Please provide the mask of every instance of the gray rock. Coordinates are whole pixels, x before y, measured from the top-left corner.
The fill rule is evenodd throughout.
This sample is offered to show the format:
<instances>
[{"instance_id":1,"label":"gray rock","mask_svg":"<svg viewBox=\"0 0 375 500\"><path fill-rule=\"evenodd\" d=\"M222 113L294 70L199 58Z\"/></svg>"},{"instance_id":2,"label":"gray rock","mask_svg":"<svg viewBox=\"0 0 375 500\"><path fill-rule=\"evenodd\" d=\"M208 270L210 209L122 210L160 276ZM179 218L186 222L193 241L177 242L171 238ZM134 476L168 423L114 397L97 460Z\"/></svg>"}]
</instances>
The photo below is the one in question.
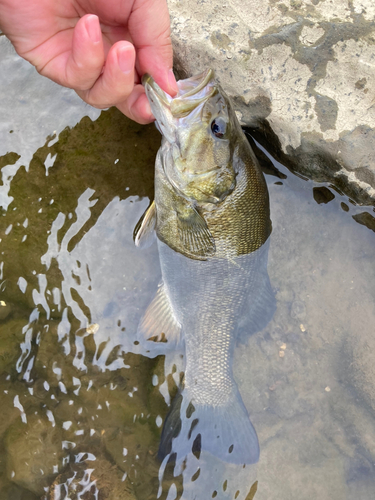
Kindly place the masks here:
<instances>
[{"instance_id":1,"label":"gray rock","mask_svg":"<svg viewBox=\"0 0 375 500\"><path fill-rule=\"evenodd\" d=\"M250 129L254 137L291 170L319 181L329 181L358 204L375 205L375 155L373 146L375 131L375 22L375 6L372 0L332 1L306 0L265 1L251 0L228 0L224 3L198 0L169 0L176 71L180 77L198 73L209 67L213 67L220 82L235 102L242 124Z\"/></svg>"}]
</instances>

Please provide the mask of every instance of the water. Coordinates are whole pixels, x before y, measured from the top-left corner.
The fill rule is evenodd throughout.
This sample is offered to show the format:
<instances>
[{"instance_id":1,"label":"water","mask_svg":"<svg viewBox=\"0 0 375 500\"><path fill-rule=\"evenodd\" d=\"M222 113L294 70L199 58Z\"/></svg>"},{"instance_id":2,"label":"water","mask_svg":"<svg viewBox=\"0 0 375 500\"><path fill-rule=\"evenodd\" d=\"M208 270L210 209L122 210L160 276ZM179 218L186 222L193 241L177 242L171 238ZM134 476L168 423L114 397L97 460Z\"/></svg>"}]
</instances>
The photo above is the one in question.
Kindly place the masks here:
<instances>
[{"instance_id":1,"label":"water","mask_svg":"<svg viewBox=\"0 0 375 500\"><path fill-rule=\"evenodd\" d=\"M360 216L367 226L352 220L361 213L373 214L372 209L357 207L331 189L336 197L327 204L315 202L317 184L295 177L278 164L286 179L268 176L273 226L268 269L277 300L277 310L270 324L236 349L234 369L239 388L259 437L261 457L257 466L241 467L225 464L203 453L198 461L193 455L174 478L172 466L160 463L156 456L163 422L178 382L181 363L176 357L150 359L135 353L135 331L161 277L156 246L140 251L134 247L132 233L137 221L147 207L153 190L153 165L160 138L153 126L144 127L131 123L114 110L98 112L84 105L71 93L39 77L28 64L19 60L0 37L2 48L0 155L3 184L0 188L1 205L0 388L0 498L6 500L65 499L139 499L172 498L296 499L371 500L375 494L375 372L373 363L375 311L375 237L370 216Z\"/></svg>"}]
</instances>

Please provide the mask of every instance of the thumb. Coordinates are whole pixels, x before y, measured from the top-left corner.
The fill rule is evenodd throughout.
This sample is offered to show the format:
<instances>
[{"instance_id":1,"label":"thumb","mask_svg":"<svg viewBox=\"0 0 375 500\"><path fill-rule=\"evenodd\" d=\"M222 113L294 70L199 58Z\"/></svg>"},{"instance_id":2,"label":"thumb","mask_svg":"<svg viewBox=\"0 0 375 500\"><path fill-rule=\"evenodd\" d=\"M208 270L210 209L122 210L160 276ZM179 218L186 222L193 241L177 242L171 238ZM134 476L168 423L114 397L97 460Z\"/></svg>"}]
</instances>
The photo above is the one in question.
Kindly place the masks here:
<instances>
[{"instance_id":1,"label":"thumb","mask_svg":"<svg viewBox=\"0 0 375 500\"><path fill-rule=\"evenodd\" d=\"M165 0L135 0L135 1L128 25L131 38L137 53L136 69L141 77L144 73L149 73L160 86L164 90L174 97L177 91L176 81L172 71L173 63L173 52L170 34L170 22L167 4Z\"/></svg>"},{"instance_id":2,"label":"thumb","mask_svg":"<svg viewBox=\"0 0 375 500\"><path fill-rule=\"evenodd\" d=\"M137 70L140 75L147 73L149 73L160 87L170 95L174 96L178 91L176 80L172 68L173 54L171 45L168 47L157 47L149 46L138 50L137 55Z\"/></svg>"}]
</instances>

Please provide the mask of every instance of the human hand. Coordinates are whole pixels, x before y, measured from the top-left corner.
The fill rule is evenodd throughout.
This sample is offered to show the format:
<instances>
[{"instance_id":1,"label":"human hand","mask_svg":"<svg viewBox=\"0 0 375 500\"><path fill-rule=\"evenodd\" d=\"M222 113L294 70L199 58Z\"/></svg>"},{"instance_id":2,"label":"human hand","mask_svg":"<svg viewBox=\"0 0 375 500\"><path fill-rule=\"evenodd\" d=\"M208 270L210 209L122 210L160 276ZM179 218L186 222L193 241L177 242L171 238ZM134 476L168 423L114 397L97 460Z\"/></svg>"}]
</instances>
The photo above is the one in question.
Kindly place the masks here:
<instances>
[{"instance_id":1,"label":"human hand","mask_svg":"<svg viewBox=\"0 0 375 500\"><path fill-rule=\"evenodd\" d=\"M127 116L140 123L149 123L154 119L142 86L139 80L144 73L149 73L164 90L173 96L177 90L176 82L171 68L173 56L170 38L170 23L166 0L0 0L0 27L13 44L18 54L35 66L39 73L64 86L74 89L83 100L94 107L105 108L115 105Z\"/></svg>"}]
</instances>

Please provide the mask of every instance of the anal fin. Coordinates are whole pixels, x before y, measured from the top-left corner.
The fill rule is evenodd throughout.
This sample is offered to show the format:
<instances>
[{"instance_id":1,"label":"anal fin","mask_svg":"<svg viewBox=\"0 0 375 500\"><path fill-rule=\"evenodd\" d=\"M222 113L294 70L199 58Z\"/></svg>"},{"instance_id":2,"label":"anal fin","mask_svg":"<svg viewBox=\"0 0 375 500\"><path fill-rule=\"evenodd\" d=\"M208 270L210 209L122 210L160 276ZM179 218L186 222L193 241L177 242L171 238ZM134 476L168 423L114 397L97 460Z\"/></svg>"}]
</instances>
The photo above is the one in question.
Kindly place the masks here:
<instances>
[{"instance_id":1,"label":"anal fin","mask_svg":"<svg viewBox=\"0 0 375 500\"><path fill-rule=\"evenodd\" d=\"M161 354L166 351L171 349L176 350L179 346L181 342L181 326L176 318L164 285L162 284L158 289L154 298L148 307L138 327L137 336L140 343L150 349L157 349Z\"/></svg>"}]
</instances>

